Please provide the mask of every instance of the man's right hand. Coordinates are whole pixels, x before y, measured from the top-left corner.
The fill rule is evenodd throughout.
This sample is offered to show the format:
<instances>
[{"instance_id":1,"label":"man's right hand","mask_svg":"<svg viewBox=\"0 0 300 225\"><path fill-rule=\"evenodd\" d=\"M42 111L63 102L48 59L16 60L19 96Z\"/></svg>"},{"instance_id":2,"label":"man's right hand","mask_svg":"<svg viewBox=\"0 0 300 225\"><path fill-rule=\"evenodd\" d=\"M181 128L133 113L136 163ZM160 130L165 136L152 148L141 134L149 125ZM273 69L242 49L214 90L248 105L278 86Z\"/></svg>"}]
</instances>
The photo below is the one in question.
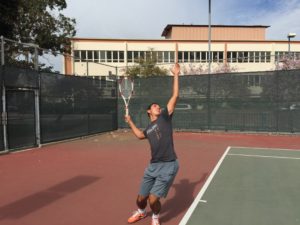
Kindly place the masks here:
<instances>
[{"instance_id":1,"label":"man's right hand","mask_svg":"<svg viewBox=\"0 0 300 225\"><path fill-rule=\"evenodd\" d=\"M125 115L124 118L126 123L128 123L132 120L131 119L130 115Z\"/></svg>"}]
</instances>

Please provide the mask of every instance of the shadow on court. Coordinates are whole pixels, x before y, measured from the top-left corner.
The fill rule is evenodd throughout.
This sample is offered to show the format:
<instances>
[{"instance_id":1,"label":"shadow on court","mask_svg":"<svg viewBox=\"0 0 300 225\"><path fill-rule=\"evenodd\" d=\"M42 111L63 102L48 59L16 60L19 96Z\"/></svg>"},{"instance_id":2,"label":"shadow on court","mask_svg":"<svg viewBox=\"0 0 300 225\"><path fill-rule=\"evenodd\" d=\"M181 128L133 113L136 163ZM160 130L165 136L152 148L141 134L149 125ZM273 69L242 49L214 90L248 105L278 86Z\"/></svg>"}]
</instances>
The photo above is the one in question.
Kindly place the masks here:
<instances>
[{"instance_id":1,"label":"shadow on court","mask_svg":"<svg viewBox=\"0 0 300 225\"><path fill-rule=\"evenodd\" d=\"M77 176L70 179L47 189L31 195L19 200L7 205L0 207L0 220L9 218L12 219L18 219L23 217L62 198L73 192L77 191L95 182L100 179L99 177L80 175L82 176Z\"/></svg>"},{"instance_id":2,"label":"shadow on court","mask_svg":"<svg viewBox=\"0 0 300 225\"><path fill-rule=\"evenodd\" d=\"M179 214L185 211L189 208L193 201L195 197L193 196L196 185L204 183L208 176L208 173L204 173L198 181L192 182L191 182L187 179L181 179L179 183L172 184L174 185L171 187L175 189L175 196L171 199L168 200L164 203L162 207L163 211L161 214L161 222L164 223L168 222L171 219L175 217Z\"/></svg>"}]
</instances>

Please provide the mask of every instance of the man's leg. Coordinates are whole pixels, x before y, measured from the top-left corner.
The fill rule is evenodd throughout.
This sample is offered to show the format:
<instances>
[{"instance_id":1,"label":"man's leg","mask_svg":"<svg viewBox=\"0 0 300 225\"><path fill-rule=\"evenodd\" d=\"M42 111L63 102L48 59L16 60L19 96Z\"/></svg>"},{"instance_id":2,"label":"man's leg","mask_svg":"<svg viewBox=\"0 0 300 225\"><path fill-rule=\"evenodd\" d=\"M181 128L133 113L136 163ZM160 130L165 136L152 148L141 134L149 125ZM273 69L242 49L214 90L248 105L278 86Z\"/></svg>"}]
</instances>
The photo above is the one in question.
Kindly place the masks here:
<instances>
[{"instance_id":1,"label":"man's leg","mask_svg":"<svg viewBox=\"0 0 300 225\"><path fill-rule=\"evenodd\" d=\"M160 198L155 195L151 194L150 193L149 199L149 203L151 210L152 208L152 212L153 212L151 225L160 225L159 216L159 215L161 208Z\"/></svg>"},{"instance_id":2,"label":"man's leg","mask_svg":"<svg viewBox=\"0 0 300 225\"><path fill-rule=\"evenodd\" d=\"M146 196L138 195L136 202L136 203L138 207L138 208L143 210L145 209L147 205L147 201L149 197L150 196Z\"/></svg>"},{"instance_id":3,"label":"man's leg","mask_svg":"<svg viewBox=\"0 0 300 225\"><path fill-rule=\"evenodd\" d=\"M128 218L128 223L134 223L146 217L147 215L146 208L147 204L148 196L146 196L138 195L136 202L138 209L137 210L133 212L132 216Z\"/></svg>"},{"instance_id":4,"label":"man's leg","mask_svg":"<svg viewBox=\"0 0 300 225\"><path fill-rule=\"evenodd\" d=\"M152 194L150 194L149 198L149 202L150 208L151 208L153 213L157 215L160 213L161 207L160 198Z\"/></svg>"}]
</instances>

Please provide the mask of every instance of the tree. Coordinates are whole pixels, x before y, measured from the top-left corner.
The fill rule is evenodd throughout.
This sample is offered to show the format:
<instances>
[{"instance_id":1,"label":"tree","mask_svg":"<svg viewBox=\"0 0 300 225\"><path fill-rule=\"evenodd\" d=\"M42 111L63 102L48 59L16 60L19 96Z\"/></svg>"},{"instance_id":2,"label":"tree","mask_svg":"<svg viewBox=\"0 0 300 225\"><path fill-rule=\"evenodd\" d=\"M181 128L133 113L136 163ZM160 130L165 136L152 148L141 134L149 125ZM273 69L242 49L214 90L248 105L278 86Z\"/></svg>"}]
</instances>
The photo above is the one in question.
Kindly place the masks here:
<instances>
[{"instance_id":1,"label":"tree","mask_svg":"<svg viewBox=\"0 0 300 225\"><path fill-rule=\"evenodd\" d=\"M191 63L186 66L183 66L182 70L184 75L195 75L208 74L208 66L204 67L204 64L198 63ZM217 65L213 68L212 73L216 74L217 73L227 73L236 72L237 70L237 68L232 66L228 63L217 63Z\"/></svg>"},{"instance_id":2,"label":"tree","mask_svg":"<svg viewBox=\"0 0 300 225\"><path fill-rule=\"evenodd\" d=\"M168 70L163 68L161 68L157 65L157 61L156 52L151 49L151 51L146 52L145 57L142 57L135 59L135 62L138 63L131 67L126 68L125 73L127 75L131 77L141 77L160 76L165 76L168 74Z\"/></svg>"},{"instance_id":3,"label":"tree","mask_svg":"<svg viewBox=\"0 0 300 225\"><path fill-rule=\"evenodd\" d=\"M275 103L279 102L285 104L290 104L290 102L299 102L300 90L300 70L284 70L280 71L275 71L273 74L267 75L262 78L262 97L266 98L269 101Z\"/></svg>"},{"instance_id":4,"label":"tree","mask_svg":"<svg viewBox=\"0 0 300 225\"><path fill-rule=\"evenodd\" d=\"M280 60L276 66L276 70L285 70L300 69L300 60L299 58L297 59L288 55L284 55Z\"/></svg>"},{"instance_id":5,"label":"tree","mask_svg":"<svg viewBox=\"0 0 300 225\"><path fill-rule=\"evenodd\" d=\"M237 72L237 68L233 66L232 67L229 63L225 62L227 63L218 63L217 66L213 72L216 73L226 73Z\"/></svg>"},{"instance_id":6,"label":"tree","mask_svg":"<svg viewBox=\"0 0 300 225\"><path fill-rule=\"evenodd\" d=\"M66 17L62 14L60 12L67 7L66 0L13 0L9 1L1 2L1 34L18 42L23 43L32 43L36 44L41 48L38 52L39 56L44 54L43 49L51 50L52 54L55 55L58 53L70 53L70 38L76 35L75 27L76 21L73 19ZM25 55L24 58L29 57L33 62L34 48L31 46L11 44L6 43L6 54L7 60L14 61L21 55ZM33 67L28 58L24 60L28 67ZM2 17L2 13L4 10L4 17ZM2 30L7 27L6 31Z\"/></svg>"},{"instance_id":7,"label":"tree","mask_svg":"<svg viewBox=\"0 0 300 225\"><path fill-rule=\"evenodd\" d=\"M12 33L13 35L14 20L18 15L18 11L16 6L18 6L19 2L19 0L11 0L9 1L1 1L0 4L0 15L1 13L0 22L0 35L2 35L8 38L13 38Z\"/></svg>"}]
</instances>

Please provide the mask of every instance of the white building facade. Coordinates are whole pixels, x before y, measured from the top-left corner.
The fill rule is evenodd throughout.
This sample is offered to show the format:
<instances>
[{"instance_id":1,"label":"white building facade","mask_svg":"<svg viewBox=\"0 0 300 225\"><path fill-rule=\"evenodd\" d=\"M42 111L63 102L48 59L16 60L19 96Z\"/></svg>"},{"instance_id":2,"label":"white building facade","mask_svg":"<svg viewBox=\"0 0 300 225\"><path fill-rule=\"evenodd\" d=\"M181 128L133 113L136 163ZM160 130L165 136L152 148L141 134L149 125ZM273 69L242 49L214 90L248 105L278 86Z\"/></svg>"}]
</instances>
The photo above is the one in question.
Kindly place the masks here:
<instances>
[{"instance_id":1,"label":"white building facade","mask_svg":"<svg viewBox=\"0 0 300 225\"><path fill-rule=\"evenodd\" d=\"M65 57L64 68L64 74L87 76L105 76L112 74L123 75L128 67L135 65L140 59L155 55L157 61L157 65L169 69L174 63L177 56L182 70L182 74L204 74L208 72L209 54L211 54L211 73L217 72L225 64L232 72L243 72L266 71L275 70L278 63L283 55L288 55L295 59L300 60L300 41L286 40L265 40L265 32L268 26L254 25L256 26L239 26L213 25L211 28L211 50L209 53L208 36L208 25L167 25L162 34L165 39L107 39L85 38L75 38L71 39L72 57Z\"/></svg>"}]
</instances>

